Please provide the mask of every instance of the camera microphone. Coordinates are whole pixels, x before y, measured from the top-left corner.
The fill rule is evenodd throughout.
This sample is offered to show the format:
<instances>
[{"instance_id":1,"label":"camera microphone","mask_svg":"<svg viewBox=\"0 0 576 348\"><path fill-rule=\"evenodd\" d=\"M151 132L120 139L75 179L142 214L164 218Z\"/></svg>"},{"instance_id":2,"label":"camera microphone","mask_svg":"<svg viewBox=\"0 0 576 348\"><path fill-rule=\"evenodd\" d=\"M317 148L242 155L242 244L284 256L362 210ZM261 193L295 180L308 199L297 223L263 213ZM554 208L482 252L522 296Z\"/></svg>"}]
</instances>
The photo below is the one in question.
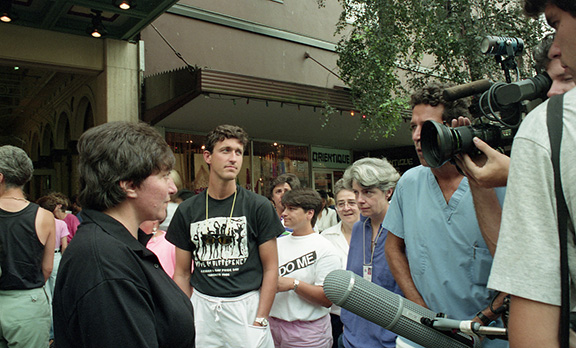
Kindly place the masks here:
<instances>
[{"instance_id":1,"label":"camera microphone","mask_svg":"<svg viewBox=\"0 0 576 348\"><path fill-rule=\"evenodd\" d=\"M453 101L462 98L485 92L487 90L491 87L492 83L489 79L483 79L481 80L473 81L473 82L452 87L445 89L443 93L443 98L447 101Z\"/></svg>"},{"instance_id":2,"label":"camera microphone","mask_svg":"<svg viewBox=\"0 0 576 348\"><path fill-rule=\"evenodd\" d=\"M488 55L511 56L519 56L523 53L524 47L524 43L522 39L518 38L511 37L493 36L486 36L482 41L480 49L482 53Z\"/></svg>"},{"instance_id":3,"label":"camera microphone","mask_svg":"<svg viewBox=\"0 0 576 348\"><path fill-rule=\"evenodd\" d=\"M476 337L450 331L440 331L432 327L422 324L422 319L435 320L436 313L375 284L366 280L350 271L336 270L331 272L326 276L323 287L327 298L337 305L353 313L414 342L429 348L476 348L481 347L480 340Z\"/></svg>"}]
</instances>

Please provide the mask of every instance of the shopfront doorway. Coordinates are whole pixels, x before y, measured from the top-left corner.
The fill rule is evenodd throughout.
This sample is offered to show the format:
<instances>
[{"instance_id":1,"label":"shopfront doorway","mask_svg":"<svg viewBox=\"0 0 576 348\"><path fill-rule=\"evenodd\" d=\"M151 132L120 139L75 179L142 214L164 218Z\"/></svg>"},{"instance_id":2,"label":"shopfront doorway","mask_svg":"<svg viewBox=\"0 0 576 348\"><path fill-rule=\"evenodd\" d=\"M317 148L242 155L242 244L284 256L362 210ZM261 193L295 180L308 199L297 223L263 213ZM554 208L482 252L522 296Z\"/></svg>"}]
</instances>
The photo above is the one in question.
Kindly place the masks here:
<instances>
[{"instance_id":1,"label":"shopfront doorway","mask_svg":"<svg viewBox=\"0 0 576 348\"><path fill-rule=\"evenodd\" d=\"M316 169L313 172L313 181L315 190L323 190L330 193L333 192L334 185L337 181L343 177L344 171L340 170Z\"/></svg>"}]
</instances>

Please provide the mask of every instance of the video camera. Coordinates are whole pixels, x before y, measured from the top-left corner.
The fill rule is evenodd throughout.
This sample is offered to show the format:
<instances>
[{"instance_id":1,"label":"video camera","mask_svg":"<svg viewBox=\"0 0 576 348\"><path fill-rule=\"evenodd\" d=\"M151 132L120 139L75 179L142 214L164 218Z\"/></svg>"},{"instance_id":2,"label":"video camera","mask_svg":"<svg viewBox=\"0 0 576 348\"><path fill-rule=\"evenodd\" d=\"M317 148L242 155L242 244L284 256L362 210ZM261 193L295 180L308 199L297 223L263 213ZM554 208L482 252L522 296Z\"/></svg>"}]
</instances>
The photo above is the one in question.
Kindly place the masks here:
<instances>
[{"instance_id":1,"label":"video camera","mask_svg":"<svg viewBox=\"0 0 576 348\"><path fill-rule=\"evenodd\" d=\"M482 93L478 99L477 114L480 124L453 128L434 121L426 121L422 127L421 136L422 149L424 158L429 166L433 168L439 167L458 154L463 153L474 155L479 153L472 141L474 137L478 137L492 147L496 148L511 144L515 131L521 123L522 115L526 113L526 102L540 98L544 100L552 84L550 77L545 72L524 80L514 82L510 82L509 69L517 69L514 58L522 53L524 45L521 39L505 37L487 36L482 42L482 53L496 55L496 59L505 71L507 83L499 82L493 83L486 79L446 89L443 96L445 100L450 101ZM482 116L489 121L484 123ZM509 56L503 59L503 55Z\"/></svg>"}]
</instances>

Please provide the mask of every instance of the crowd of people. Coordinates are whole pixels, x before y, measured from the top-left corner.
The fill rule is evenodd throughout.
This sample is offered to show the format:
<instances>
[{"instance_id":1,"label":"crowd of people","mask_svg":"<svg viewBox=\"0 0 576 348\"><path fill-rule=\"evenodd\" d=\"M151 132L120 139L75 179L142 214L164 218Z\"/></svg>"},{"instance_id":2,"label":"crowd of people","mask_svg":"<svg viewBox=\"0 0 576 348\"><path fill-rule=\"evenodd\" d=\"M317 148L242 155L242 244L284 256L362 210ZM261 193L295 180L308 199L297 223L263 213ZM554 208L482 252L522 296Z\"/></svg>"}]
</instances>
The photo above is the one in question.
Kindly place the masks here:
<instances>
[{"instance_id":1,"label":"crowd of people","mask_svg":"<svg viewBox=\"0 0 576 348\"><path fill-rule=\"evenodd\" d=\"M113 122L90 128L78 140L80 192L71 199L55 191L30 203L23 188L33 175L33 163L24 151L13 146L0 146L0 347L238 347L315 348L421 347L409 337L402 337L330 301L322 289L328 273L342 268L432 311L458 321L472 321L485 326L508 327L508 339L484 337L479 344L484 347L559 347L567 342L560 317L562 303L557 203L550 142L547 132L548 100L529 114L515 137L510 158L476 138L473 143L483 154L474 158L463 154L435 169L429 166L423 154L421 134L424 123L430 120L453 126L470 125L466 100L447 101L442 97L447 84L431 82L411 94L411 134L420 165L401 174L384 158L365 157L354 162L333 186L333 198L326 192L303 187L295 174L285 173L272 180L268 197L258 195L236 184L249 138L241 127L221 124L208 134L203 157L209 169L208 189L196 195L182 188L182 180L173 169L175 158L166 141L151 127L143 123ZM574 238L574 211L573 162L576 97L572 75L576 70L576 4L565 0L524 0L525 11L534 17L544 12L556 35L544 39L535 56L541 71L547 71L554 83L547 96L563 95L563 130L559 157L561 188L568 205L568 264L576 261ZM576 272L571 268L570 287L576 289Z\"/></svg>"}]
</instances>

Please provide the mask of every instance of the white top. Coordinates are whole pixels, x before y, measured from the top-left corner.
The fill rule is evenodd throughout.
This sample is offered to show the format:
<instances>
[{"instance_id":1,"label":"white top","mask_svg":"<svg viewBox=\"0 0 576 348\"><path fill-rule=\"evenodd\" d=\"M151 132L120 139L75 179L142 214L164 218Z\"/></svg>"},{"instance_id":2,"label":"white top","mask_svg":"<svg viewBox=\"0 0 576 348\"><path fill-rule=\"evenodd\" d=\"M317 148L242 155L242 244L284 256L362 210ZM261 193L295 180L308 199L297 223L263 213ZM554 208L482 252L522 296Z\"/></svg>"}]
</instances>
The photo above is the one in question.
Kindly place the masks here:
<instances>
[{"instance_id":1,"label":"white top","mask_svg":"<svg viewBox=\"0 0 576 348\"><path fill-rule=\"evenodd\" d=\"M327 239L334 245L336 253L340 258L342 262L342 269L346 269L349 247L349 245L342 231L342 220L339 223L323 231L321 234L323 236Z\"/></svg>"},{"instance_id":2,"label":"white top","mask_svg":"<svg viewBox=\"0 0 576 348\"><path fill-rule=\"evenodd\" d=\"M349 249L349 245L342 231L342 220L336 225L331 227L323 231L321 235L327 239L333 244L336 254L340 257L342 265L342 269L346 269ZM331 313L333 314L340 315L342 309L338 306L333 304L331 308Z\"/></svg>"},{"instance_id":3,"label":"white top","mask_svg":"<svg viewBox=\"0 0 576 348\"><path fill-rule=\"evenodd\" d=\"M173 202L169 202L167 206L167 215L165 219L165 220L160 223L159 228L160 230L167 231L173 216L175 212L178 207L178 204Z\"/></svg>"},{"instance_id":4,"label":"white top","mask_svg":"<svg viewBox=\"0 0 576 348\"><path fill-rule=\"evenodd\" d=\"M332 244L324 237L316 233L303 236L288 235L277 240L279 264L279 275L296 279L314 285L323 285L326 275L332 271L341 268L341 259L337 256ZM291 290L277 293L269 316L288 321L293 321L297 320L306 321L316 320L329 314L331 308L326 308L320 305L312 304Z\"/></svg>"},{"instance_id":5,"label":"white top","mask_svg":"<svg viewBox=\"0 0 576 348\"><path fill-rule=\"evenodd\" d=\"M333 209L328 207L322 210L322 218L319 218L316 222L314 229L317 232L321 233L328 228L333 226L337 224L338 223L336 211Z\"/></svg>"}]
</instances>

